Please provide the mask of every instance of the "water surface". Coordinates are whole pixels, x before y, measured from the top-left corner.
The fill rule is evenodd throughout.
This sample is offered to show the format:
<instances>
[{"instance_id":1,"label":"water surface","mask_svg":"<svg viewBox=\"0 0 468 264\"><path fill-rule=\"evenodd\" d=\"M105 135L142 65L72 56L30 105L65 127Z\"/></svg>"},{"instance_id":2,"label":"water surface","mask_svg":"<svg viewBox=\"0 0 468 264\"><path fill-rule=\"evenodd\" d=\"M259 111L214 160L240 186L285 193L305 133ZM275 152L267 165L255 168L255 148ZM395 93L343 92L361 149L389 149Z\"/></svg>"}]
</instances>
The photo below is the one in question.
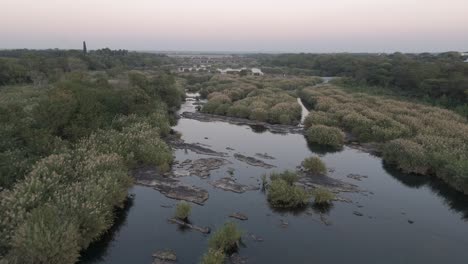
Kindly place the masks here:
<instances>
[{"instance_id":1,"label":"water surface","mask_svg":"<svg viewBox=\"0 0 468 264\"><path fill-rule=\"evenodd\" d=\"M249 221L234 220L244 232L244 244L239 253L248 258L250 263L450 263L468 263L468 199L435 179L402 174L386 167L378 157L347 147L338 152L328 152L316 146L308 146L303 136L296 134L274 134L257 127L239 126L221 122L202 122L181 118L174 129L182 133L185 142L207 144L214 150L228 153L231 164L211 173L210 179L202 180L195 176L184 177L183 181L209 190L210 197L204 206L193 205L191 221L199 226L208 226L214 229L231 220L228 215L238 211L248 215ZM173 205L178 202L167 198L149 187L135 186L129 191L137 196L119 215L118 221L112 231L84 252L82 263L152 263L152 252L162 249L171 249L176 252L180 263L197 263L206 250L209 237L194 231L183 230L166 221L174 214L174 209L161 207L161 205ZM258 185L262 174L271 170L250 166L233 158L234 152L254 157L255 153L267 153L276 159L265 161L278 167L272 170L295 169L304 158L319 154L331 170L330 176L356 185L367 192L343 194L353 203L337 202L324 215L332 224L327 226L320 221L320 212L313 208L300 212L278 212L270 208L262 191L254 191L238 194L213 188L207 181L227 176L228 166L235 169L234 176L240 183ZM177 161L207 157L189 151L177 150L175 154ZM369 176L360 182L346 177L351 173ZM187 101L180 111L194 111L193 101ZM263 238L264 242L257 242L250 238L250 233ZM288 222L288 228L281 227L281 221ZM358 216L353 213L358 211L363 216Z\"/></svg>"}]
</instances>

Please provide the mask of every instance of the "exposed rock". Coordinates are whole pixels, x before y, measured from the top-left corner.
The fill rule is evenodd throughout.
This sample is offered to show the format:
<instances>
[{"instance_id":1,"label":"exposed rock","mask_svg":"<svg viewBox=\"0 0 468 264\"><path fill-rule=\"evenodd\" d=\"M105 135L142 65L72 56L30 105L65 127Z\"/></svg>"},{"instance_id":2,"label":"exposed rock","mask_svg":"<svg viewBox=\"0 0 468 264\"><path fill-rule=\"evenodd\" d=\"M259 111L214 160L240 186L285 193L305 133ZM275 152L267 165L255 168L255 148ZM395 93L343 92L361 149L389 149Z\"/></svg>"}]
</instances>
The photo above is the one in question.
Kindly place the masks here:
<instances>
[{"instance_id":1,"label":"exposed rock","mask_svg":"<svg viewBox=\"0 0 468 264\"><path fill-rule=\"evenodd\" d=\"M249 235L252 239L253 240L256 242L263 242L264 240L263 238L255 235L256 234L249 233Z\"/></svg>"},{"instance_id":2,"label":"exposed rock","mask_svg":"<svg viewBox=\"0 0 468 264\"><path fill-rule=\"evenodd\" d=\"M226 147L226 151L227 150L231 151L236 150L230 147Z\"/></svg>"},{"instance_id":3,"label":"exposed rock","mask_svg":"<svg viewBox=\"0 0 468 264\"><path fill-rule=\"evenodd\" d=\"M289 225L290 224L286 221L282 219L280 219L280 227L285 228L287 228Z\"/></svg>"},{"instance_id":4,"label":"exposed rock","mask_svg":"<svg viewBox=\"0 0 468 264\"><path fill-rule=\"evenodd\" d=\"M244 185L237 183L231 178L226 177L215 181L211 181L210 183L213 187L222 189L224 190L233 192L238 193L244 193L245 191L254 190L258 190L259 188L254 186L250 186Z\"/></svg>"},{"instance_id":5,"label":"exposed rock","mask_svg":"<svg viewBox=\"0 0 468 264\"><path fill-rule=\"evenodd\" d=\"M204 146L204 144L196 143L187 143L183 140L179 138L171 138L168 140L168 144L172 147L176 149L190 150L198 154L213 156L225 157L228 156L227 153L215 151L209 148Z\"/></svg>"},{"instance_id":6,"label":"exposed rock","mask_svg":"<svg viewBox=\"0 0 468 264\"><path fill-rule=\"evenodd\" d=\"M159 264L174 263L177 261L177 257L174 251L170 250L166 250L162 251L158 251L153 254L153 258L154 258L153 264Z\"/></svg>"},{"instance_id":7,"label":"exposed rock","mask_svg":"<svg viewBox=\"0 0 468 264\"><path fill-rule=\"evenodd\" d=\"M185 175L183 174L193 175L197 176L201 178L206 178L210 176L210 171L214 170L219 169L223 166L232 163L224 158L202 158L193 161L191 160L186 160L176 166L177 170L174 170L174 174L179 175Z\"/></svg>"},{"instance_id":8,"label":"exposed rock","mask_svg":"<svg viewBox=\"0 0 468 264\"><path fill-rule=\"evenodd\" d=\"M349 174L345 177L359 181L362 181L360 180L364 179L368 178L368 176L356 174Z\"/></svg>"},{"instance_id":9,"label":"exposed rock","mask_svg":"<svg viewBox=\"0 0 468 264\"><path fill-rule=\"evenodd\" d=\"M409 225L410 224L413 224L415 222L412 220L408 220Z\"/></svg>"},{"instance_id":10,"label":"exposed rock","mask_svg":"<svg viewBox=\"0 0 468 264\"><path fill-rule=\"evenodd\" d=\"M158 182L154 185L154 189L160 191L164 195L169 198L179 200L183 200L201 205L203 205L205 201L210 197L207 191L198 187L193 186L185 185L179 182L169 184L162 182Z\"/></svg>"},{"instance_id":11,"label":"exposed rock","mask_svg":"<svg viewBox=\"0 0 468 264\"><path fill-rule=\"evenodd\" d=\"M258 157L265 159L274 160L275 158L271 156L266 153L256 153L255 155Z\"/></svg>"},{"instance_id":12,"label":"exposed rock","mask_svg":"<svg viewBox=\"0 0 468 264\"><path fill-rule=\"evenodd\" d=\"M197 120L203 122L226 122L237 125L263 126L271 132L274 133L287 134L285 133L303 134L303 128L298 126L289 125L269 124L269 123L252 120L242 118L230 117L218 115L209 114L200 112L184 112L180 115L183 117L189 119Z\"/></svg>"},{"instance_id":13,"label":"exposed rock","mask_svg":"<svg viewBox=\"0 0 468 264\"><path fill-rule=\"evenodd\" d=\"M244 162L252 166L262 167L268 169L276 167L276 166L269 164L266 163L261 160L251 157L247 156L237 153L233 156L238 160Z\"/></svg>"},{"instance_id":14,"label":"exposed rock","mask_svg":"<svg viewBox=\"0 0 468 264\"><path fill-rule=\"evenodd\" d=\"M167 220L171 223L177 224L181 226L189 228L202 233L205 234L209 234L211 231L212 230L208 227L200 227L184 221L174 218L172 218Z\"/></svg>"},{"instance_id":15,"label":"exposed rock","mask_svg":"<svg viewBox=\"0 0 468 264\"><path fill-rule=\"evenodd\" d=\"M236 213L229 215L229 217L238 219L243 221L248 220L248 217L244 214L237 212Z\"/></svg>"},{"instance_id":16,"label":"exposed rock","mask_svg":"<svg viewBox=\"0 0 468 264\"><path fill-rule=\"evenodd\" d=\"M300 177L298 181L299 184L307 188L313 189L319 187L324 187L330 190L335 193L346 192L361 192L357 186L337 179L335 179L325 175L312 175L304 171L299 171ZM348 201L345 199L341 198L342 201Z\"/></svg>"},{"instance_id":17,"label":"exposed rock","mask_svg":"<svg viewBox=\"0 0 468 264\"><path fill-rule=\"evenodd\" d=\"M353 214L357 216L363 216L363 214L362 213L357 211L353 211Z\"/></svg>"}]
</instances>

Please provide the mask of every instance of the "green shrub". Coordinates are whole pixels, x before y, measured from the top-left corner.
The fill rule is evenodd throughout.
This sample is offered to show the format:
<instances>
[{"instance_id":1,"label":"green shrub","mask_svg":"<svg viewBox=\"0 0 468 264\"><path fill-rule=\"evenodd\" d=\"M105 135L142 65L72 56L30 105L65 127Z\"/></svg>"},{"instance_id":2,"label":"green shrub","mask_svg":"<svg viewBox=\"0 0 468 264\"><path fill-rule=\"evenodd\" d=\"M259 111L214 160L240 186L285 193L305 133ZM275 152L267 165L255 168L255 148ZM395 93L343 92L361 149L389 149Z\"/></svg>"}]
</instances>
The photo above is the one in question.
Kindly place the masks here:
<instances>
[{"instance_id":1,"label":"green shrub","mask_svg":"<svg viewBox=\"0 0 468 264\"><path fill-rule=\"evenodd\" d=\"M78 243L80 236L78 228L73 221L63 217L61 212L55 208L47 205L44 205L33 210L25 222L20 225L14 234L12 241L12 247L7 258L13 263L59 263L70 264L74 263L78 260L80 247Z\"/></svg>"},{"instance_id":2,"label":"green shrub","mask_svg":"<svg viewBox=\"0 0 468 264\"><path fill-rule=\"evenodd\" d=\"M181 202L176 205L175 217L181 220L187 220L190 215L191 211L191 205L188 203L184 201Z\"/></svg>"},{"instance_id":3,"label":"green shrub","mask_svg":"<svg viewBox=\"0 0 468 264\"><path fill-rule=\"evenodd\" d=\"M327 168L324 162L318 157L309 157L311 158L306 158L302 163L302 165L306 171L315 174L327 174Z\"/></svg>"},{"instance_id":4,"label":"green shrub","mask_svg":"<svg viewBox=\"0 0 468 264\"><path fill-rule=\"evenodd\" d=\"M335 198L336 197L334 193L333 193L329 190L325 188L317 187L319 188L314 189L313 193L314 197L314 202L317 204L328 204L332 202Z\"/></svg>"},{"instance_id":5,"label":"green shrub","mask_svg":"<svg viewBox=\"0 0 468 264\"><path fill-rule=\"evenodd\" d=\"M274 172L270 174L270 178L272 181L279 180L279 179L283 180L290 185L293 185L299 178L297 174L288 170L285 171L281 173L278 173Z\"/></svg>"},{"instance_id":6,"label":"green shrub","mask_svg":"<svg viewBox=\"0 0 468 264\"><path fill-rule=\"evenodd\" d=\"M295 208L302 207L308 204L310 196L303 188L296 186L288 184L285 180L281 179L276 179L271 182L268 189L267 198L269 202L273 207L284 208Z\"/></svg>"},{"instance_id":7,"label":"green shrub","mask_svg":"<svg viewBox=\"0 0 468 264\"><path fill-rule=\"evenodd\" d=\"M432 166L428 161L426 151L423 146L413 141L404 139L398 139L389 142L384 145L383 150L383 159L387 162L391 164L395 164L398 168L405 172L409 173L413 173L426 174Z\"/></svg>"},{"instance_id":8,"label":"green shrub","mask_svg":"<svg viewBox=\"0 0 468 264\"><path fill-rule=\"evenodd\" d=\"M236 250L241 239L242 233L238 229L236 225L232 222L224 223L224 226L216 231L211 237L209 241L209 245L210 249L217 251L222 251L220 252L228 253Z\"/></svg>"},{"instance_id":9,"label":"green shrub","mask_svg":"<svg viewBox=\"0 0 468 264\"><path fill-rule=\"evenodd\" d=\"M343 132L338 128L321 125L315 125L306 130L306 137L309 142L338 148L343 146L344 142L344 138L345 136Z\"/></svg>"},{"instance_id":10,"label":"green shrub","mask_svg":"<svg viewBox=\"0 0 468 264\"><path fill-rule=\"evenodd\" d=\"M224 252L220 250L208 249L208 252L204 254L204 255L200 263L201 264L223 264L225 261L226 256Z\"/></svg>"}]
</instances>

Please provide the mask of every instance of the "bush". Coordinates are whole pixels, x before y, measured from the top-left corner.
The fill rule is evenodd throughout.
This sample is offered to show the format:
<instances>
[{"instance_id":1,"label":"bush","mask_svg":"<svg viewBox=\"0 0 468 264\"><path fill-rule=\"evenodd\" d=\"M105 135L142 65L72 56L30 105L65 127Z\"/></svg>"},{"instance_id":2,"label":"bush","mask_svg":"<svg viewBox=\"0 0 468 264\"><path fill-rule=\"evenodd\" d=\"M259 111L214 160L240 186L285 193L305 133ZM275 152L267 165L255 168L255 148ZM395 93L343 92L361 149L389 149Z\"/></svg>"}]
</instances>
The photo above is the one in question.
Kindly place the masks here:
<instances>
[{"instance_id":1,"label":"bush","mask_svg":"<svg viewBox=\"0 0 468 264\"><path fill-rule=\"evenodd\" d=\"M238 247L239 241L240 243L242 233L238 229L236 225L232 222L224 223L224 226L216 231L211 237L209 241L209 245L210 249L221 252L228 253L235 251Z\"/></svg>"},{"instance_id":2,"label":"bush","mask_svg":"<svg viewBox=\"0 0 468 264\"><path fill-rule=\"evenodd\" d=\"M267 198L269 202L273 207L284 208L295 208L302 207L308 204L310 196L303 188L296 186L288 184L285 180L281 179L276 179L271 182L268 189Z\"/></svg>"},{"instance_id":3,"label":"bush","mask_svg":"<svg viewBox=\"0 0 468 264\"><path fill-rule=\"evenodd\" d=\"M302 163L302 165L306 171L315 174L327 174L327 168L323 161L318 157L309 157L311 158L306 158Z\"/></svg>"},{"instance_id":4,"label":"bush","mask_svg":"<svg viewBox=\"0 0 468 264\"><path fill-rule=\"evenodd\" d=\"M327 204L331 203L334 198L336 197L334 193L333 193L329 190L325 188L317 187L313 192L314 198L314 202L317 204Z\"/></svg>"},{"instance_id":5,"label":"bush","mask_svg":"<svg viewBox=\"0 0 468 264\"><path fill-rule=\"evenodd\" d=\"M188 203L184 201L181 202L176 205L175 217L181 220L187 220L190 215L191 211L191 205Z\"/></svg>"},{"instance_id":6,"label":"bush","mask_svg":"<svg viewBox=\"0 0 468 264\"><path fill-rule=\"evenodd\" d=\"M315 125L306 130L306 137L309 143L315 143L329 146L337 148L342 147L344 143L344 138L345 136L343 132L338 128L321 125Z\"/></svg>"},{"instance_id":7,"label":"bush","mask_svg":"<svg viewBox=\"0 0 468 264\"><path fill-rule=\"evenodd\" d=\"M297 174L293 172L286 170L285 172L279 173L274 172L270 174L270 178L272 181L279 180L279 179L283 180L290 185L293 185L298 179L299 178Z\"/></svg>"},{"instance_id":8,"label":"bush","mask_svg":"<svg viewBox=\"0 0 468 264\"><path fill-rule=\"evenodd\" d=\"M209 249L207 253L205 253L200 263L201 264L223 264L225 261L226 256L224 252L220 250Z\"/></svg>"},{"instance_id":9,"label":"bush","mask_svg":"<svg viewBox=\"0 0 468 264\"><path fill-rule=\"evenodd\" d=\"M60 211L53 207L47 205L34 209L26 221L20 225L14 235L12 243L12 248L8 257L12 263L74 263L78 260L80 247L78 243L80 236L77 226L69 219L63 218Z\"/></svg>"},{"instance_id":10,"label":"bush","mask_svg":"<svg viewBox=\"0 0 468 264\"><path fill-rule=\"evenodd\" d=\"M384 145L383 150L383 159L387 162L395 165L404 172L410 173L427 174L430 168L431 168L431 164L428 163L428 159L425 153L426 152L423 146L413 141L404 139L398 139L389 142Z\"/></svg>"}]
</instances>

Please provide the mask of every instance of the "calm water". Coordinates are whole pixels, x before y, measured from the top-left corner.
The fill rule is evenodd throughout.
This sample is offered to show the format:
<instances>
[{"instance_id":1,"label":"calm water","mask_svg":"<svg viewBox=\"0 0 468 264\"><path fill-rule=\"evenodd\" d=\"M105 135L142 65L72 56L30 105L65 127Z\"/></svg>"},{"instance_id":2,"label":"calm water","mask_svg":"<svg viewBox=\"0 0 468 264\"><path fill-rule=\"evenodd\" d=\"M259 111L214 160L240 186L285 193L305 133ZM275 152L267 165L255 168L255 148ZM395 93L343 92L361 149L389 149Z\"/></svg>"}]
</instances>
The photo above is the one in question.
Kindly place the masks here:
<instances>
[{"instance_id":1,"label":"calm water","mask_svg":"<svg viewBox=\"0 0 468 264\"><path fill-rule=\"evenodd\" d=\"M277 159L266 161L277 166L276 170L293 169L306 157L313 155L321 155L329 168L333 169L329 176L357 185L368 192L340 195L352 199L352 203L338 202L325 214L331 225L324 225L320 220L319 214L311 209L306 212L276 212L269 207L264 192L254 191L238 194L216 189L197 177L184 177L183 181L209 190L210 197L204 206L193 205L191 221L199 226L209 226L215 229L231 219L226 216L237 211L247 214L250 220L242 222L235 220L246 235L240 254L248 258L250 263L448 263L468 263L468 199L450 189L439 181L422 177L401 174L385 167L380 158L346 147L341 152L330 153L308 145L303 136L294 134L280 135L247 126L238 126L220 122L206 123L182 118L174 129L182 133L185 141L192 143L197 142L208 145L214 150L230 153L228 159L233 163L211 173L210 181L225 176L228 167L235 168L235 177L239 183L257 185L261 175L268 171L262 168L253 167L233 159L232 154L237 153L253 156L257 153L267 153ZM166 198L157 191L147 187L135 186L129 191L137 196L119 215L118 221L111 232L83 253L82 263L152 263L152 252L161 249L171 249L176 252L180 263L197 263L206 250L209 237L194 231L182 230L166 221L173 215L174 209L161 207L161 205L174 205L177 201ZM175 152L176 160L194 159L206 156L180 150ZM358 181L345 177L350 173L367 175L368 178ZM263 243L251 240L250 233L263 238ZM190 100L183 107L181 111L193 110ZM281 220L289 223L288 228L280 227ZM354 215L354 211L361 212L363 216ZM235 151L230 151L225 148L230 146Z\"/></svg>"}]
</instances>

